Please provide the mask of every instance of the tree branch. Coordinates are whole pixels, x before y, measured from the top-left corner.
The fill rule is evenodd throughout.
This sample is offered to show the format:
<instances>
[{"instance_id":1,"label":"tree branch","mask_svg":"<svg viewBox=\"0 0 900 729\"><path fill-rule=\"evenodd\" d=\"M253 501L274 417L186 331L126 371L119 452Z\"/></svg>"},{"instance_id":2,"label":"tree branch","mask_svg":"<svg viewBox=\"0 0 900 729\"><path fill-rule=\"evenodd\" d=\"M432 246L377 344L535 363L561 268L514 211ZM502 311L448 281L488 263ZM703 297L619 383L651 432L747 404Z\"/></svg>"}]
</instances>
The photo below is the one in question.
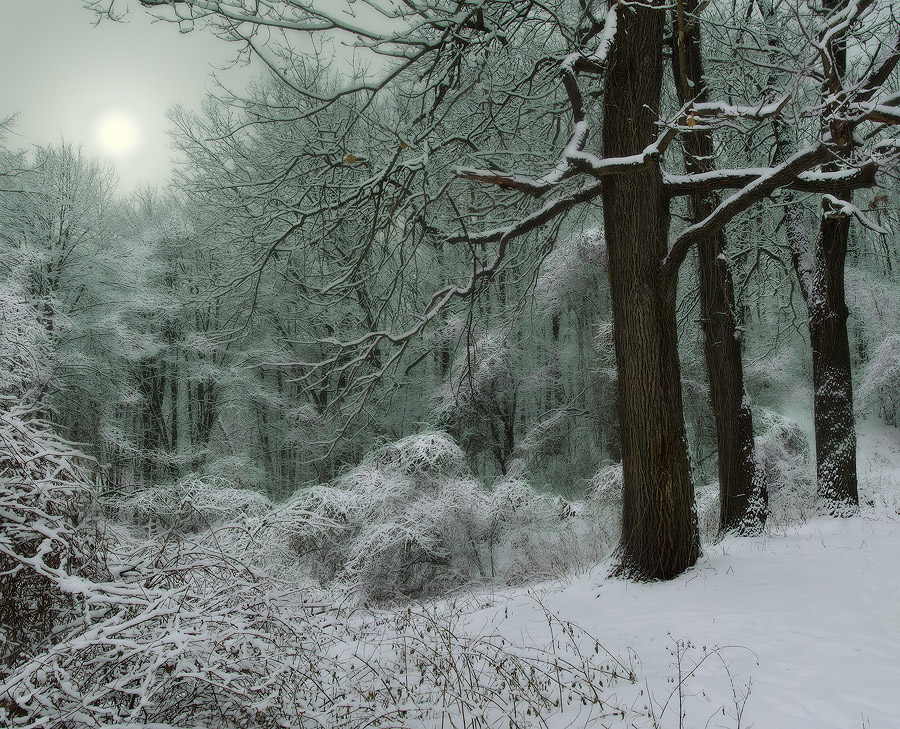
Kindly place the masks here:
<instances>
[{"instance_id":1,"label":"tree branch","mask_svg":"<svg viewBox=\"0 0 900 729\"><path fill-rule=\"evenodd\" d=\"M516 238L537 228L575 206L594 199L600 196L602 191L602 181L597 181L565 196L553 198L545 203L541 208L511 225L470 236L457 236L446 239L448 243L455 244L466 242L472 245L482 245Z\"/></svg>"},{"instance_id":2,"label":"tree branch","mask_svg":"<svg viewBox=\"0 0 900 729\"><path fill-rule=\"evenodd\" d=\"M711 192L726 189L743 189L771 170L766 169L748 170L718 170L690 175L664 175L664 183L668 196L674 197ZM782 188L802 192L839 194L850 190L870 187L875 184L875 177L881 166L877 161L871 160L857 168L816 174L804 173Z\"/></svg>"},{"instance_id":3,"label":"tree branch","mask_svg":"<svg viewBox=\"0 0 900 729\"><path fill-rule=\"evenodd\" d=\"M786 159L782 164L767 171L739 191L722 202L703 220L684 229L675 239L662 265L663 273L668 274L677 270L693 243L709 237L721 229L738 214L769 195L776 190L785 187L798 178L800 174L828 160L832 153L823 142L817 142Z\"/></svg>"}]
</instances>

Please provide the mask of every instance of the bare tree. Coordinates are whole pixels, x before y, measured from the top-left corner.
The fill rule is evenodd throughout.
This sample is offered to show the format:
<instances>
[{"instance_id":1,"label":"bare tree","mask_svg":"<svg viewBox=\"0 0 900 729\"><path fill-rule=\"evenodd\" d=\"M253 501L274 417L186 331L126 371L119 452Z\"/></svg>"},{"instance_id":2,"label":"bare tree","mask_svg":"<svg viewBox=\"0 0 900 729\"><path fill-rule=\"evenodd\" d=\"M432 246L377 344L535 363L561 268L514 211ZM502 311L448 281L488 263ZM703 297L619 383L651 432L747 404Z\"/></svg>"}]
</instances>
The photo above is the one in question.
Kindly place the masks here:
<instances>
[{"instance_id":1,"label":"bare tree","mask_svg":"<svg viewBox=\"0 0 900 729\"><path fill-rule=\"evenodd\" d=\"M851 220L855 214L865 224L876 229L881 227L868 221L852 204L852 190L823 196L821 221L814 252L814 269L808 297L810 343L812 348L817 479L817 491L835 514L853 513L859 504L856 461L856 441L850 349L847 331L848 308L846 302L844 275ZM824 82L827 98L823 122L835 141L840 162L832 165L832 170L854 162L858 141L855 132L858 123L871 117L857 107L855 113L843 114L840 108L845 98L854 98L857 105L868 105L890 76L898 60L896 53L889 56L878 66L871 66L861 78L854 78L848 65L849 28L842 28L837 32L821 37L822 54L826 60ZM832 13L847 13L850 5L844 0L825 0L822 8ZM893 125L898 120L889 115L876 120Z\"/></svg>"},{"instance_id":2,"label":"bare tree","mask_svg":"<svg viewBox=\"0 0 900 729\"><path fill-rule=\"evenodd\" d=\"M279 79L307 100L302 110L246 105L246 123L291 115L312 119L342 110L345 130L303 158L321 171L309 189L330 190L313 205L287 203L267 261L296 234L325 244L340 222L353 244L336 251L325 293L352 291L380 248L427 235L471 250L469 275L437 289L405 327L372 327L352 339L328 339L332 354L305 365L308 386L336 377L339 400L355 396L359 413L375 385L400 359L410 343L455 300L470 298L501 273L510 257L536 236L547 238L601 210L609 259L624 479L624 520L619 555L622 574L639 579L668 579L691 567L699 555L699 542L685 438L675 316L677 272L693 244L716 236L735 216L783 188L833 192L871 185L886 156L878 132L849 166L830 127L808 136L797 152L763 169L689 170L687 175L668 175L664 164L671 142L680 135L763 123L767 118L839 120L851 109L857 124L899 114L892 96L875 94L871 103L852 89L838 106L817 91L833 55L824 39L864 27L874 19L872 2L860 2L825 17L797 15L807 40L787 87L773 96L737 104L716 100L666 104L663 93L668 5L659 1L610 3L518 0L457 1L411 0L396 4L297 3L284 0L140 0L153 13L188 28L199 24L262 59ZM297 48L300 39L345 42L371 61L372 72L357 72L348 83L323 89ZM350 130L373 119L370 111L388 97L406 111L393 129L379 131L380 148L372 152L345 148ZM734 189L685 228L669 233L672 198ZM97 12L116 18L116 2L86 0ZM703 20L679 1L675 8L692 24ZM483 164L459 165L459 155L465 147ZM602 130L598 148L587 144L593 129ZM388 217L404 225L378 227ZM527 140L531 148L512 147Z\"/></svg>"},{"instance_id":3,"label":"bare tree","mask_svg":"<svg viewBox=\"0 0 900 729\"><path fill-rule=\"evenodd\" d=\"M792 263L807 310L813 370L814 425L816 448L817 493L834 514L851 515L859 505L856 462L856 440L850 348L847 329L848 312L844 280L852 219L879 234L887 233L852 204L852 189L835 189L823 191L818 234L809 237L797 207L789 204L785 221ZM872 152L856 134L859 124L868 127L865 135L868 140L899 121L887 110L894 105L896 95L887 90L898 61L896 28L891 20L871 2L862 5L870 20L861 30L846 20L859 10L843 0L828 0L811 14L820 18L813 48L819 54L822 72L813 79L821 84L818 119L810 113L808 120L819 125L833 139L835 160L822 168L834 172L849 168L864 169ZM792 20L780 14L772 2L756 0L767 29L769 67L782 68L786 58L795 62L797 51L779 38L775 29ZM784 158L795 144L796 131L780 120L774 120L775 156ZM889 48L885 54L867 54L866 45ZM890 149L894 142L884 139L880 143ZM828 17L840 18L844 22L828 23ZM848 64L848 48L855 59Z\"/></svg>"},{"instance_id":4,"label":"bare tree","mask_svg":"<svg viewBox=\"0 0 900 729\"><path fill-rule=\"evenodd\" d=\"M744 388L740 338L736 324L734 288L731 270L726 255L725 229L697 243L700 291L701 321L704 332L704 350L710 387L710 397L716 427L720 505L719 527L722 532L734 530L744 533L757 532L765 522L767 491L756 470L751 409ZM675 42L672 53L672 65L678 98L681 105L708 102L710 91L706 85L699 24L697 14L700 3L695 0L687 0L679 4L673 16L672 38ZM683 143L686 171L695 174L709 173L714 169L714 141L711 129L701 129L685 136ZM699 223L722 201L716 190L704 192L698 191L689 196L693 223Z\"/></svg>"}]
</instances>

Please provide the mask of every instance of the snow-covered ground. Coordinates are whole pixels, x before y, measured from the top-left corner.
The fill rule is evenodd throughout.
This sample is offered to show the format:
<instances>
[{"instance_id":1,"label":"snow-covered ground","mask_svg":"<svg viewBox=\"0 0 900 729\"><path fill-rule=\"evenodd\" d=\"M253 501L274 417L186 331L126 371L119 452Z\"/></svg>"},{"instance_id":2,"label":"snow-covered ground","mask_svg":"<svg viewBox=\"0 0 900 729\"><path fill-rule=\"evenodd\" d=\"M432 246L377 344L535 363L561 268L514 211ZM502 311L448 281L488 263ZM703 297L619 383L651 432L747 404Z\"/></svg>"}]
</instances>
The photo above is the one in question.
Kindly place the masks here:
<instances>
[{"instance_id":1,"label":"snow-covered ground","mask_svg":"<svg viewBox=\"0 0 900 729\"><path fill-rule=\"evenodd\" d=\"M636 656L636 684L620 681L613 685L617 705L644 710L649 689L658 716L668 700L660 725L678 727L677 657L681 653L683 677L703 662L683 683L685 726L805 728L900 727L900 523L884 518L857 517L845 520L817 519L785 534L754 539L730 538L707 549L697 568L668 583L636 584L605 577L606 564L562 587L550 587L496 602L469 615L467 621L473 633L498 632L515 644L546 645L551 641L545 610L588 631L616 656ZM568 726L565 712L551 726ZM743 709L740 725L735 717Z\"/></svg>"},{"instance_id":2,"label":"snow-covered ground","mask_svg":"<svg viewBox=\"0 0 900 729\"><path fill-rule=\"evenodd\" d=\"M77 530L64 499L77 497L82 481L58 482L51 478L10 480L5 504L22 534L55 555L50 562L5 551L35 573L25 573L20 586L49 599L70 622L58 627L50 644L41 637L47 628L33 609L15 613L25 649L35 651L7 677L0 675L0 726L59 729L81 726L244 729L255 727L503 729L604 727L611 729L749 728L768 729L892 729L900 726L900 430L865 422L859 429L860 515L845 519L814 516L808 460L799 455L797 487L783 484L765 536L708 543L697 566L670 582L642 584L609 578L611 559L566 576L572 552L549 540L539 563L560 562L557 582L491 591L482 580L471 593L426 602L368 608L344 587L278 581L243 559L283 558L281 545L259 537L267 504L253 500L243 503L247 521L207 532L186 530L137 539L124 525L107 524L110 547L98 550L92 529ZM240 496L215 484L194 484L196 493L185 492L169 505L174 487L149 494L141 508L176 517L184 501L212 516ZM61 451L62 443L10 414L12 444L29 455ZM431 436L414 440L395 460L424 446L424 463L457 464L459 454L451 442ZM32 457L52 475L60 471L56 461ZM381 474L407 473L382 457ZM513 537L544 522L524 522ZM532 550L545 542L518 540ZM79 573L66 568L71 555ZM34 650L23 641L34 635Z\"/></svg>"},{"instance_id":3,"label":"snow-covered ground","mask_svg":"<svg viewBox=\"0 0 900 729\"><path fill-rule=\"evenodd\" d=\"M857 517L846 519L818 518L756 539L730 538L708 547L696 568L669 583L637 584L606 577L610 564L602 564L564 585L548 586L501 598L468 614L464 622L474 634L498 633L517 645L546 646L552 641L546 611L589 632L611 653L634 661L637 681L615 681L606 698L635 712L585 725L586 714L569 711L547 719L550 726L653 726L648 709L662 727L746 727L798 729L900 728L900 524L894 502L899 481L900 434L894 429L868 425L861 428L860 468L862 498L877 502ZM679 657L680 668L683 724L679 724Z\"/></svg>"}]
</instances>

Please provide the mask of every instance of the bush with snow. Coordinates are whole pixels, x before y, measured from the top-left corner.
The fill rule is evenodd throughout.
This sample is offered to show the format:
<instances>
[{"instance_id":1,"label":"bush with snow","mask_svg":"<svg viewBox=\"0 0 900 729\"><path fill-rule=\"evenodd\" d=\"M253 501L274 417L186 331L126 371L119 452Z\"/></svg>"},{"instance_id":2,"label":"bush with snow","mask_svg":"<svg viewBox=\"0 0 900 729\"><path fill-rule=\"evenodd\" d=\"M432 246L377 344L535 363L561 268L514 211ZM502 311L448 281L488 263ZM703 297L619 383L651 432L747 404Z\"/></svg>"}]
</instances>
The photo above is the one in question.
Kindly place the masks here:
<instances>
[{"instance_id":1,"label":"bush with snow","mask_svg":"<svg viewBox=\"0 0 900 729\"><path fill-rule=\"evenodd\" d=\"M598 293L606 284L606 274L608 267L608 254L602 230L593 228L558 241L553 250L544 260L535 287L535 299L541 303L541 312L546 316L553 316L566 309L578 311L595 306Z\"/></svg>"},{"instance_id":2,"label":"bush with snow","mask_svg":"<svg viewBox=\"0 0 900 729\"><path fill-rule=\"evenodd\" d=\"M19 401L33 401L44 397L47 385L53 375L53 360L47 328L42 323L42 314L21 288L10 280L0 284L0 397L14 398Z\"/></svg>"},{"instance_id":3,"label":"bush with snow","mask_svg":"<svg viewBox=\"0 0 900 729\"><path fill-rule=\"evenodd\" d=\"M472 479L463 451L443 432L425 432L379 448L333 485L303 489L279 510L270 528L282 533L313 576L324 582L338 581L353 587L364 600L383 600L398 596L436 594L478 581L493 580L509 584L539 577L557 576L574 562L581 545L576 537L571 511L562 500L537 493L522 479L511 477L500 480L489 490Z\"/></svg>"},{"instance_id":4,"label":"bush with snow","mask_svg":"<svg viewBox=\"0 0 900 729\"><path fill-rule=\"evenodd\" d=\"M517 351L507 332L498 330L481 333L459 354L453 363L447 383L436 393L438 400L435 413L440 426L453 436L471 458L485 455L496 462L501 471L505 471L514 445L509 427L515 412L519 381L515 366Z\"/></svg>"},{"instance_id":5,"label":"bush with snow","mask_svg":"<svg viewBox=\"0 0 900 729\"><path fill-rule=\"evenodd\" d=\"M0 508L6 520L0 542L0 726L66 729L76 726L213 726L223 728L433 726L461 722L468 726L493 726L501 720L515 729L544 725L541 717L563 708L556 699L564 694L574 713L612 711L602 700L605 685L620 678L635 681L634 673L608 654L581 650L588 637L547 612L561 636L550 648L513 646L497 636L469 637L442 615L408 609L390 629L357 620L333 604L334 597L303 585L288 585L216 548L215 530L171 538L171 532L138 539L109 525L102 539L85 459L25 411L0 409ZM397 513L426 524L411 535L416 548L454 560L453 545L470 526L450 523L453 516L471 520L472 504L482 504L498 523L510 524L542 514L532 493L521 483L476 499L477 484L464 480L459 449L437 433L376 451L367 463L369 476L357 469L345 478L347 485L374 498L358 504L367 515ZM181 486L210 518L230 516L218 500L202 499L216 484ZM380 470L406 486L375 500L371 473ZM243 514L243 526L299 510L282 510L255 517L246 503L233 506ZM383 519L357 538L374 542L397 528ZM172 500L160 499L150 512L157 521L171 517ZM352 490L345 504L331 512L336 525L354 513ZM407 544L405 554L415 556L407 535L391 534L385 545ZM379 565L399 563L377 550L371 559Z\"/></svg>"},{"instance_id":6,"label":"bush with snow","mask_svg":"<svg viewBox=\"0 0 900 729\"><path fill-rule=\"evenodd\" d=\"M618 535L621 525L622 498L624 479L623 469L621 463L615 463L604 466L598 470L589 483L585 503L586 513L598 528L604 528L607 532L609 540Z\"/></svg>"},{"instance_id":7,"label":"bush with snow","mask_svg":"<svg viewBox=\"0 0 900 729\"><path fill-rule=\"evenodd\" d=\"M880 343L866 368L858 391L857 406L861 412L883 418L888 423L895 426L900 426L900 335L889 335Z\"/></svg>"},{"instance_id":8,"label":"bush with snow","mask_svg":"<svg viewBox=\"0 0 900 729\"><path fill-rule=\"evenodd\" d=\"M57 581L69 576L95 579L108 575L103 557L104 543L91 518L94 513L89 462L74 446L54 435L27 406L0 407L0 517L3 523L0 533L0 674L42 645L53 630L66 623L74 608L73 596L55 588Z\"/></svg>"},{"instance_id":9,"label":"bush with snow","mask_svg":"<svg viewBox=\"0 0 900 729\"><path fill-rule=\"evenodd\" d=\"M248 516L260 516L272 510L272 504L264 495L247 489L235 488L231 482L220 476L214 477L190 475L172 484L158 485L143 489L116 504L119 515L128 523L158 531L194 532Z\"/></svg>"},{"instance_id":10,"label":"bush with snow","mask_svg":"<svg viewBox=\"0 0 900 729\"><path fill-rule=\"evenodd\" d=\"M804 518L815 509L815 481L809 441L801 427L791 419L768 409L760 408L753 418L757 435L755 439L757 469L768 489L770 519L776 523L791 522Z\"/></svg>"}]
</instances>

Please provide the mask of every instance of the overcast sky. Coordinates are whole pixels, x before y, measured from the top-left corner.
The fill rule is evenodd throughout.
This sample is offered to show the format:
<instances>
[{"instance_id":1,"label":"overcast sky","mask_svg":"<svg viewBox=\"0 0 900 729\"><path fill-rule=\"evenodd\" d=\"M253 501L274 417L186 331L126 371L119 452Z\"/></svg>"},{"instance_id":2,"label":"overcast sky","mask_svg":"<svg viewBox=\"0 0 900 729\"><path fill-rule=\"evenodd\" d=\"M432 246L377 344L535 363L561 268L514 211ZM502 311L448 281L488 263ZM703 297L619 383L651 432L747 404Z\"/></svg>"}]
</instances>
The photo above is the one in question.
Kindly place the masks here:
<instances>
[{"instance_id":1,"label":"overcast sky","mask_svg":"<svg viewBox=\"0 0 900 729\"><path fill-rule=\"evenodd\" d=\"M176 103L197 109L208 88L212 88L211 66L226 66L234 51L230 45L202 32L180 34L174 26L164 23L152 24L136 5L125 24L105 22L94 28L94 16L82 7L80 0L0 0L0 118L19 112L16 134L7 143L14 147L56 143L62 139L80 146L89 154L103 154L113 159L125 193L141 183L164 184L172 168L172 154L168 148L166 109ZM97 121L113 110L135 121L140 138L133 151L111 152L96 135ZM250 77L250 71L244 68L219 74L232 87L241 88Z\"/></svg>"}]
</instances>

